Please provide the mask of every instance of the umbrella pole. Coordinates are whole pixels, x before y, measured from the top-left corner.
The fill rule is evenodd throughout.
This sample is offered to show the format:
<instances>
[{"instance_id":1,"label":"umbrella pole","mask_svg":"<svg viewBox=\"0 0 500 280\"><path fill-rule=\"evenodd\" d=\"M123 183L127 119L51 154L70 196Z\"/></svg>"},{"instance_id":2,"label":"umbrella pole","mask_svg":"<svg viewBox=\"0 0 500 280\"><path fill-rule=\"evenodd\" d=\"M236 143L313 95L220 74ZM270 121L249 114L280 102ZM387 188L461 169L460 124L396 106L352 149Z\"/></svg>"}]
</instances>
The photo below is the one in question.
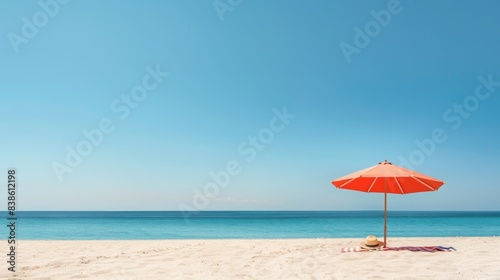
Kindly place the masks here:
<instances>
[{"instance_id":1,"label":"umbrella pole","mask_svg":"<svg viewBox=\"0 0 500 280\"><path fill-rule=\"evenodd\" d=\"M384 247L387 247L387 243L386 239L387 233L387 197L387 193L386 180L384 177Z\"/></svg>"}]
</instances>

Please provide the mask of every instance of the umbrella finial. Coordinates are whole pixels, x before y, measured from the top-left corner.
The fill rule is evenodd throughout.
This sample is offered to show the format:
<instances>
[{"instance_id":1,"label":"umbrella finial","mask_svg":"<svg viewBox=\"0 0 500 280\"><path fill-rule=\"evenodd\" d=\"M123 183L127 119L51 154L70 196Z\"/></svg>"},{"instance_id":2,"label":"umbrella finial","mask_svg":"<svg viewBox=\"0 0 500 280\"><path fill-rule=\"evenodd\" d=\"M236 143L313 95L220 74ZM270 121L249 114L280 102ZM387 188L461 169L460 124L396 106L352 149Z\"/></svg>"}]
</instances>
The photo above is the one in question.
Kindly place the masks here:
<instances>
[{"instance_id":1,"label":"umbrella finial","mask_svg":"<svg viewBox=\"0 0 500 280\"><path fill-rule=\"evenodd\" d=\"M379 164L385 164L383 165L387 164L391 164L392 166L392 163L387 161L388 160L384 160L384 162L379 162Z\"/></svg>"}]
</instances>

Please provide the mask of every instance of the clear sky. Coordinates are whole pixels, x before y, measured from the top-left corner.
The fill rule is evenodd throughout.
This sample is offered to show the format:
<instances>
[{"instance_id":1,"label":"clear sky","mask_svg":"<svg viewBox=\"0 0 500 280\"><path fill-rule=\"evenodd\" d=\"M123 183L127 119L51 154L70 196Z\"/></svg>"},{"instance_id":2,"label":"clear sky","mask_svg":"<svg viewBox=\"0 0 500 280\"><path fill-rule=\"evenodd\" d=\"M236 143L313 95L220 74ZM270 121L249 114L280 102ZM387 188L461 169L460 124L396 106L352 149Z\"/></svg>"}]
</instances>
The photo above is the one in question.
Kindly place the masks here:
<instances>
[{"instance_id":1,"label":"clear sky","mask_svg":"<svg viewBox=\"0 0 500 280\"><path fill-rule=\"evenodd\" d=\"M500 184L500 52L499 19L500 5L499 1L306 1L278 0L162 1L18 1L0 1L0 144L0 169L5 175L11 166L18 169L18 203L21 210L175 210L184 209L209 210L383 210L383 195L340 190L330 184L331 180L388 159L447 182L438 192L389 197L389 210L499 210ZM219 175L219 182L214 182L211 172Z\"/></svg>"}]
</instances>

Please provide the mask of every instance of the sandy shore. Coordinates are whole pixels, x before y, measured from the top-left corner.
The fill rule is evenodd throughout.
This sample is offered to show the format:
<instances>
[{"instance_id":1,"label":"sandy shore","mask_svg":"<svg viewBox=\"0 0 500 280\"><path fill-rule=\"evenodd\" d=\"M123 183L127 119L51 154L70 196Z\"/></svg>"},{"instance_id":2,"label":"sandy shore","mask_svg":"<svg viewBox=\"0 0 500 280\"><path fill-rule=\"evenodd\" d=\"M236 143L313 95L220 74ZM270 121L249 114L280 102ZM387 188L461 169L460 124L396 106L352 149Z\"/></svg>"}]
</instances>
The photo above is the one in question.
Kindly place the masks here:
<instances>
[{"instance_id":1,"label":"sandy shore","mask_svg":"<svg viewBox=\"0 0 500 280\"><path fill-rule=\"evenodd\" d=\"M500 279L500 237L489 237L485 238L388 238L389 246L454 246L457 252L439 252L435 253L400 251L340 253L341 247L353 247L359 244L363 239L300 239L278 240L192 240L124 241L18 241L17 256L17 270L15 274L7 271L6 254L1 254L5 257L0 275L2 278L29 279L74 279L78 278L107 279L424 279ZM6 251L8 244L4 244L2 252Z\"/></svg>"}]
</instances>

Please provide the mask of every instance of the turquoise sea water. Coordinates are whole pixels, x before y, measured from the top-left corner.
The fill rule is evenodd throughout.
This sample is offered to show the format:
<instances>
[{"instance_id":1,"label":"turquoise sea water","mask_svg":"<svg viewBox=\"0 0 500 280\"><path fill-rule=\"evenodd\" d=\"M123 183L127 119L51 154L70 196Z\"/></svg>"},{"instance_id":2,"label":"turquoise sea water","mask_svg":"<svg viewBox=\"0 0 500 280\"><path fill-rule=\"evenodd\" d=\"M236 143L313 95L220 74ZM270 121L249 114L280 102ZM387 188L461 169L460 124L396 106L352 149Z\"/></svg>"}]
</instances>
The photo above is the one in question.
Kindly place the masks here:
<instances>
[{"instance_id":1,"label":"turquoise sea water","mask_svg":"<svg viewBox=\"0 0 500 280\"><path fill-rule=\"evenodd\" d=\"M33 212L17 212L16 231L16 239L43 240L97 240L101 239L116 240L151 239L209 239L232 238L242 239L249 238L317 238L348 237L363 238L369 234L383 236L383 211L215 211L199 212L188 217L182 212L161 211L115 212ZM388 215L388 237L408 237L483 236L500 236L500 212L426 212L390 211ZM8 227L3 226L0 235L8 236ZM7 212L2 212L3 221L7 225Z\"/></svg>"}]
</instances>

